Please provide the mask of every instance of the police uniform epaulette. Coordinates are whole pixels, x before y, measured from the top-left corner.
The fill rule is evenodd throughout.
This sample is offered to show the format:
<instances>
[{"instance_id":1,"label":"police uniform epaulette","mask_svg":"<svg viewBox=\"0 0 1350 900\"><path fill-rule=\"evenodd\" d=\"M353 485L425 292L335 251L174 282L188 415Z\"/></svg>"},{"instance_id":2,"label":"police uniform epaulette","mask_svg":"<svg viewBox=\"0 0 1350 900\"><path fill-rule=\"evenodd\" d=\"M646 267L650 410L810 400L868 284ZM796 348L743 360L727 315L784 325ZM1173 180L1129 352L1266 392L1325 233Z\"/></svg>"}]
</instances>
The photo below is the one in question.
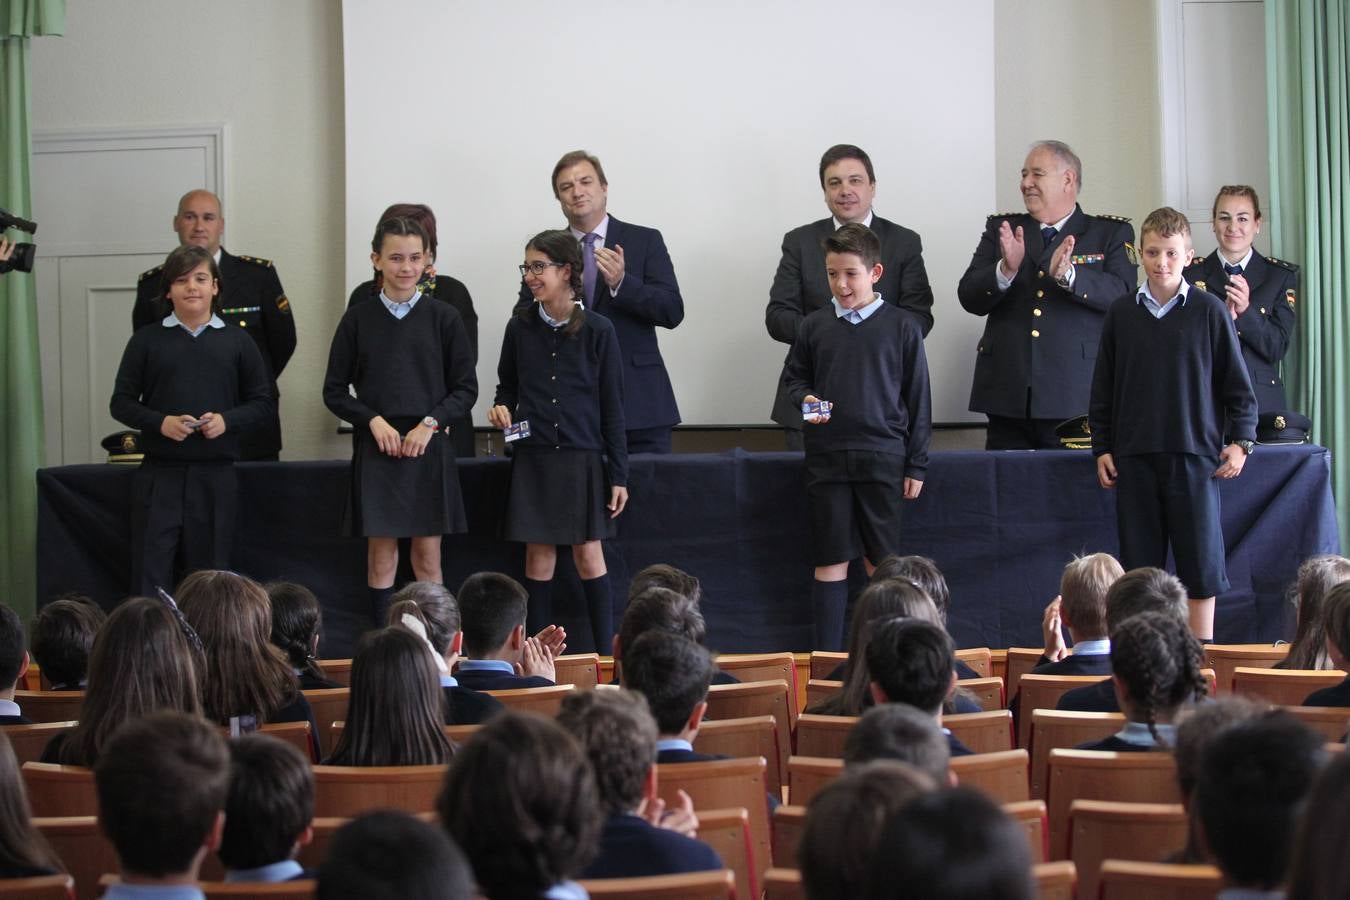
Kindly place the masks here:
<instances>
[{"instance_id":1,"label":"police uniform epaulette","mask_svg":"<svg viewBox=\"0 0 1350 900\"><path fill-rule=\"evenodd\" d=\"M273 267L273 262L268 259L253 257L249 256L239 255L234 258L241 261L267 268Z\"/></svg>"},{"instance_id":2,"label":"police uniform epaulette","mask_svg":"<svg viewBox=\"0 0 1350 900\"><path fill-rule=\"evenodd\" d=\"M1189 265L1194 266L1202 264L1205 262L1206 256L1201 255L1193 258Z\"/></svg>"},{"instance_id":3,"label":"police uniform epaulette","mask_svg":"<svg viewBox=\"0 0 1350 900\"><path fill-rule=\"evenodd\" d=\"M164 268L163 264L155 267L140 274L138 278L138 282L158 275Z\"/></svg>"},{"instance_id":4,"label":"police uniform epaulette","mask_svg":"<svg viewBox=\"0 0 1350 900\"><path fill-rule=\"evenodd\" d=\"M1106 219L1126 223L1132 222L1129 217L1107 214L1095 214L1096 218Z\"/></svg>"},{"instance_id":5,"label":"police uniform epaulette","mask_svg":"<svg viewBox=\"0 0 1350 900\"><path fill-rule=\"evenodd\" d=\"M990 214L988 217L989 220L998 219L1004 219L1011 218L1025 214L1025 211L1021 211L1017 212L999 213Z\"/></svg>"},{"instance_id":6,"label":"police uniform epaulette","mask_svg":"<svg viewBox=\"0 0 1350 900\"><path fill-rule=\"evenodd\" d=\"M1285 269L1292 272L1298 272L1300 267L1296 264L1271 257L1266 257L1267 262L1271 264Z\"/></svg>"}]
</instances>

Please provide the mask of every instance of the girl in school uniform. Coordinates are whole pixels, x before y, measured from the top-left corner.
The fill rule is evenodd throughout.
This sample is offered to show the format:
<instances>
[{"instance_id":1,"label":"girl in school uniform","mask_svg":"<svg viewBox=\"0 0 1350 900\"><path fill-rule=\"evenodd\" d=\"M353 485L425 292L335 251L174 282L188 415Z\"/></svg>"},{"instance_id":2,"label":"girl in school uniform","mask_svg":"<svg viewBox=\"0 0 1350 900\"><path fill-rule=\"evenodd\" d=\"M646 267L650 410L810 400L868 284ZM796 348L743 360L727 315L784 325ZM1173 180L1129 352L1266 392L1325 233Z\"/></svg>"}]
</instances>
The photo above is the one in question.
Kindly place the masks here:
<instances>
[{"instance_id":1,"label":"girl in school uniform","mask_svg":"<svg viewBox=\"0 0 1350 900\"><path fill-rule=\"evenodd\" d=\"M394 217L378 224L372 243L371 263L383 278L378 302L357 303L346 311L334 334L324 386L324 402L332 412L355 426L348 522L352 534L368 538L368 585L375 624L382 624L392 595L398 563L398 537L411 536L410 560L416 581L442 582L441 536L465 531L467 526L451 441L442 426L465 417L478 395L474 359L463 320L449 304L422 301L418 285L427 263L428 235L415 220Z\"/></svg>"},{"instance_id":2,"label":"girl in school uniform","mask_svg":"<svg viewBox=\"0 0 1350 900\"><path fill-rule=\"evenodd\" d=\"M601 540L614 535L614 519L622 512L628 499L621 357L611 322L582 306L582 246L567 230L543 231L528 242L520 271L536 302L520 308L507 324L498 370L499 383L489 420L497 429L520 428L520 436L510 440L514 449L504 531L507 539L526 543L525 584L530 597L531 632L548 623L557 545L570 545L585 595L595 650L604 654L612 645L613 626L610 588Z\"/></svg>"}]
</instances>

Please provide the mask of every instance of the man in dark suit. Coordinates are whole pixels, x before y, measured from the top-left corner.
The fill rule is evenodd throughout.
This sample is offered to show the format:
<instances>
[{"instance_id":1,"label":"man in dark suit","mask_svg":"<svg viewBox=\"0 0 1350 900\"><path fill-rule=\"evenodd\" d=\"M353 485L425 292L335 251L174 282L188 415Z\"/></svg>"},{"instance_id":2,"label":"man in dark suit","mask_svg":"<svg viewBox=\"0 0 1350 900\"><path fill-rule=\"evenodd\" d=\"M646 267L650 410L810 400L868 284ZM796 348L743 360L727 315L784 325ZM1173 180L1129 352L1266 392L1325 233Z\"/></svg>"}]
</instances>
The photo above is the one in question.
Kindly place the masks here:
<instances>
[{"instance_id":1,"label":"man in dark suit","mask_svg":"<svg viewBox=\"0 0 1350 900\"><path fill-rule=\"evenodd\" d=\"M670 453L671 430L681 421L672 385L659 349L655 327L676 328L684 318L684 306L669 254L659 230L619 221L607 213L607 181L599 159L580 149L565 154L555 165L552 176L553 189L573 235L583 244L585 306L612 321L623 358L624 412L629 453ZM522 281L519 304L529 304L534 300Z\"/></svg>"},{"instance_id":2,"label":"man in dark suit","mask_svg":"<svg viewBox=\"0 0 1350 900\"><path fill-rule=\"evenodd\" d=\"M875 193L875 172L869 156L857 146L842 144L827 149L819 164L819 176L830 217L794 229L786 233L765 316L766 326L771 338L791 346L805 316L830 303L833 295L826 273L822 241L845 224L863 223L880 238L883 275L874 287L883 300L907 311L926 337L933 324L933 295L923 261L921 240L918 233L873 214L872 203ZM786 389L785 370L780 376L771 419L784 427L789 449L803 450L801 412L792 402Z\"/></svg>"},{"instance_id":3,"label":"man in dark suit","mask_svg":"<svg viewBox=\"0 0 1350 900\"><path fill-rule=\"evenodd\" d=\"M279 392L276 381L296 348L296 332L290 305L271 260L233 255L221 248L224 224L219 198L207 190L192 190L181 198L172 224L181 244L207 248L215 258L220 269L220 316L225 321L242 327L256 342L268 372L276 409L264 425L240 434L241 460L277 460L282 444L279 417ZM141 274L137 286L137 295L133 311L133 331L160 321L169 313L167 301L159 292L161 265Z\"/></svg>"},{"instance_id":4,"label":"man in dark suit","mask_svg":"<svg viewBox=\"0 0 1350 900\"><path fill-rule=\"evenodd\" d=\"M1126 218L1086 215L1076 203L1082 182L1081 161L1065 143L1045 140L1032 146L1022 169L1021 188L1027 213L990 216L971 263L958 284L958 300L967 311L988 319L978 347L969 409L988 415L987 449L1059 448L1055 425L1086 412L1102 322L1110 302L1135 289L1137 272L1130 248L1135 235Z\"/></svg>"}]
</instances>

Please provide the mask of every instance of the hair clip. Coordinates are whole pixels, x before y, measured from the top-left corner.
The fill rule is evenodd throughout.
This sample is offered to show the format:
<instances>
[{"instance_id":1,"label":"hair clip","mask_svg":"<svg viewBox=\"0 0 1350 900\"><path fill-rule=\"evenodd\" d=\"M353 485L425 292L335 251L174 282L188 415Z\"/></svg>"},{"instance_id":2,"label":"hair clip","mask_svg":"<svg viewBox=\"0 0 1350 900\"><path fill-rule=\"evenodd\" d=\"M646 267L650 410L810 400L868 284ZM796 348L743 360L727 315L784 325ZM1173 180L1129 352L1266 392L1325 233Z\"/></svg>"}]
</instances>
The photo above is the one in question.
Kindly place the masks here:
<instances>
[{"instance_id":1,"label":"hair clip","mask_svg":"<svg viewBox=\"0 0 1350 900\"><path fill-rule=\"evenodd\" d=\"M449 669L440 653L434 648L427 635L424 622L405 612L400 619L400 624L417 636L425 643L433 659L441 672L448 672Z\"/></svg>"},{"instance_id":2,"label":"hair clip","mask_svg":"<svg viewBox=\"0 0 1350 900\"><path fill-rule=\"evenodd\" d=\"M188 642L200 653L205 655L205 649L201 638L182 613L173 597L162 586L157 586L156 590L159 597L166 605L173 615Z\"/></svg>"}]
</instances>

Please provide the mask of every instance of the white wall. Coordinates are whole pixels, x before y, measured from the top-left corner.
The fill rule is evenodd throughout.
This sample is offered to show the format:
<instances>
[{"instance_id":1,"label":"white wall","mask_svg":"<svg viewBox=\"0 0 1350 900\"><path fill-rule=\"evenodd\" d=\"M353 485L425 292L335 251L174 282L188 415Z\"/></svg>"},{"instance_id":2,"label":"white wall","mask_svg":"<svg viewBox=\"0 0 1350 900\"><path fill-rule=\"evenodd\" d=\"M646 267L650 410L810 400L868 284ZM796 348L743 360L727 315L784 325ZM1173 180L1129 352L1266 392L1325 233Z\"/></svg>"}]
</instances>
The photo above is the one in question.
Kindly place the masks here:
<instances>
[{"instance_id":1,"label":"white wall","mask_svg":"<svg viewBox=\"0 0 1350 900\"><path fill-rule=\"evenodd\" d=\"M348 259L343 258L344 209L343 39L340 6L335 0L235 0L229 3L176 0L69 0L67 36L33 41L33 126L39 130L224 122L228 129L226 191L227 247L275 259L297 315L300 345L281 382L288 458L342 457L350 445L331 434L333 420L318 400L329 338L346 299ZM1139 218L1162 200L1152 4L1105 0L998 0L994 4L994 120L976 124L995 146L996 193L986 213L1022 208L1015 184L1027 144L1041 136L1061 137L1076 147L1085 162L1084 208ZM905 53L905 34L889 34L869 45L866 25L842 20L821 32L820 58L854 51L885 56ZM911 172L882 167L879 205L888 212L910 186L943 178L962 190L960 173ZM405 23L394 29L433 57L458 52L452 35L423 35ZM941 93L942 71L917 83L896 83L893 116L905 108L908 93ZM551 142L537 166L511 176L531 183L547 208L546 173L556 154ZM792 192L804 191L802 166L810 172L815 160L775 160L770 154L764 164L778 167ZM636 185L612 172L615 214L636 203ZM984 223L982 218L969 224L949 252L968 259ZM801 213L782 223L783 229L822 210L818 194L799 197ZM766 16L793 7L763 1ZM605 50L577 47L602 65ZM547 28L547 22L518 21L520 29ZM1039 73L1048 65L1063 70L1056 80ZM174 243L165 209L165 251ZM502 132L503 141L521 141L519 129ZM438 100L427 98L428 115L438 115ZM479 172L456 172L458 178L484 178ZM954 293L954 284L935 284L936 290ZM746 301L762 307L763 292Z\"/></svg>"}]
</instances>

